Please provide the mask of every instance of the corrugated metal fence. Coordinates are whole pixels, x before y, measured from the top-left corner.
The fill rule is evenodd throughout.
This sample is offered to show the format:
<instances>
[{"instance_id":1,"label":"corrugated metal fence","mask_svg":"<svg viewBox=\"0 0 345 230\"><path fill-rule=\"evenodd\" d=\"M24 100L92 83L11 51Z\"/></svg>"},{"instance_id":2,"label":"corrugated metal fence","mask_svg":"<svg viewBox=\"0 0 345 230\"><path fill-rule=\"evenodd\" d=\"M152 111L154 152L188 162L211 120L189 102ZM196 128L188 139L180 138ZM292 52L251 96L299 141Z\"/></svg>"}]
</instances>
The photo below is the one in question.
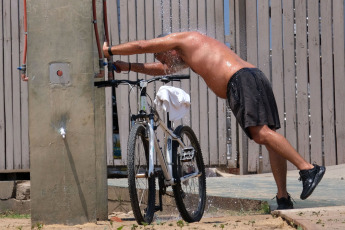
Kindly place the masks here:
<instances>
[{"instance_id":1,"label":"corrugated metal fence","mask_svg":"<svg viewBox=\"0 0 345 230\"><path fill-rule=\"evenodd\" d=\"M28 96L27 83L21 81L20 74L17 69L21 64L20 60L22 56L24 38L23 19L23 6L22 1L16 0L3 0L0 4L0 10L1 14L0 21L0 172L4 171L8 172L12 170L19 171L29 169L29 152L28 129Z\"/></svg>"},{"instance_id":2,"label":"corrugated metal fence","mask_svg":"<svg viewBox=\"0 0 345 230\"><path fill-rule=\"evenodd\" d=\"M293 0L274 1L260 0L230 0L230 27L232 31L228 39L237 53L262 69L272 83L280 114L282 128L278 131L287 137L290 142L307 161L326 165L345 164L345 93L343 89L345 85L344 62L344 0ZM241 167L242 172L265 172L270 171L268 155L266 148L261 148L251 141L247 145L247 140L240 138L241 165L249 167ZM290 164L290 169L295 167Z\"/></svg>"},{"instance_id":3,"label":"corrugated metal fence","mask_svg":"<svg viewBox=\"0 0 345 230\"><path fill-rule=\"evenodd\" d=\"M225 2L216 0L144 0L116 0L107 2L111 41L113 45L134 40L154 38L161 33L194 30L198 30L223 42L227 42L240 55L263 70L272 83L280 113L282 129L279 130L301 154L308 161L329 165L345 163L345 91L341 88L345 87L344 60L344 0L325 0L321 1L309 0L226 0ZM0 3L0 32L0 171L29 169L28 125L27 112L27 84L21 81L17 68L20 64L23 40L22 15L22 2L18 0L5 0ZM225 100L218 98L207 87L203 80L192 72L187 71L192 79L173 84L190 93L192 103L191 112L174 125L185 124L190 125L199 137L206 165L228 165L232 167L239 165L242 173L270 171L268 153L265 149L248 140L238 128L233 117L227 119L228 113ZM137 93L128 97L129 88L123 85L116 90L122 156L121 160L113 160L112 135L112 108L111 90L107 89L107 127L108 165L126 165L126 147L129 128L129 103L132 112L136 111ZM154 62L153 54L116 57L114 59L133 62ZM147 77L141 74L117 74L116 78L136 79ZM148 92L152 100L161 83L149 87ZM229 21L229 28L224 27L224 15L226 11L225 21ZM225 36L225 29L230 29L230 34Z\"/></svg>"}]
</instances>

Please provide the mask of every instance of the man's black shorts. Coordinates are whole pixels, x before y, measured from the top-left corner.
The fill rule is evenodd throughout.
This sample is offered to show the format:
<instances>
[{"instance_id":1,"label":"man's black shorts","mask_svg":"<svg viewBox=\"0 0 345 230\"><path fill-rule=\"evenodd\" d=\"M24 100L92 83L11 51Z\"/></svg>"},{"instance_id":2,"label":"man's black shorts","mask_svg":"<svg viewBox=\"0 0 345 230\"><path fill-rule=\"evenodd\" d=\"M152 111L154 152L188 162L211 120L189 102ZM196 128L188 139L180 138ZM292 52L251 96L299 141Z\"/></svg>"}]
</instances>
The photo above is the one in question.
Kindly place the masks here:
<instances>
[{"instance_id":1,"label":"man's black shorts","mask_svg":"<svg viewBox=\"0 0 345 230\"><path fill-rule=\"evenodd\" d=\"M238 122L249 138L252 138L247 128L253 126L259 126L266 125L270 128L275 130L280 128L280 121L277 107L271 84L263 73L258 68L243 68L236 72L230 79L227 86L227 97L230 107Z\"/></svg>"}]
</instances>

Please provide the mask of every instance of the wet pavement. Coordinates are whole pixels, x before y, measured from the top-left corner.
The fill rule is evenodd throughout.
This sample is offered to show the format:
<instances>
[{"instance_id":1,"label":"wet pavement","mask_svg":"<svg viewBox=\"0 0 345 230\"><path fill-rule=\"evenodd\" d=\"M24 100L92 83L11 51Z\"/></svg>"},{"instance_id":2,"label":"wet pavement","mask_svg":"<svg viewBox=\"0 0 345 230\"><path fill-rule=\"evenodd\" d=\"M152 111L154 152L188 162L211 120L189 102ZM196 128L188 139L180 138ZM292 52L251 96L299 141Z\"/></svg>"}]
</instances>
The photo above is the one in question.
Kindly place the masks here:
<instances>
[{"instance_id":1,"label":"wet pavement","mask_svg":"<svg viewBox=\"0 0 345 230\"><path fill-rule=\"evenodd\" d=\"M287 189L291 196L295 200L294 207L297 208L309 208L314 207L337 206L345 205L345 164L341 165L326 167L326 172L323 178L310 197L306 200L302 200L299 198L302 191L302 182L298 180L299 174L297 170L289 171L287 177ZM209 195L221 196L239 198L257 199L267 201L270 205L272 211L277 207L275 197L277 190L272 173L268 173L266 174L261 174L237 176L220 177L208 178L207 183L208 189L207 191Z\"/></svg>"},{"instance_id":2,"label":"wet pavement","mask_svg":"<svg viewBox=\"0 0 345 230\"><path fill-rule=\"evenodd\" d=\"M313 193L306 201L299 198L302 190L302 182L298 181L299 175L297 170L289 171L287 178L287 185L288 191L295 202L294 204L295 210L272 211L274 215L280 216L294 224L305 229L345 229L345 164L326 167L326 172L322 180ZM207 196L253 200L253 202L262 201L267 201L270 206L271 210L275 210L277 205L275 200L276 186L271 172L266 174L241 175L222 174L222 177L211 177L207 178ZM114 186L127 187L127 180L120 180L108 179L109 187Z\"/></svg>"}]
</instances>

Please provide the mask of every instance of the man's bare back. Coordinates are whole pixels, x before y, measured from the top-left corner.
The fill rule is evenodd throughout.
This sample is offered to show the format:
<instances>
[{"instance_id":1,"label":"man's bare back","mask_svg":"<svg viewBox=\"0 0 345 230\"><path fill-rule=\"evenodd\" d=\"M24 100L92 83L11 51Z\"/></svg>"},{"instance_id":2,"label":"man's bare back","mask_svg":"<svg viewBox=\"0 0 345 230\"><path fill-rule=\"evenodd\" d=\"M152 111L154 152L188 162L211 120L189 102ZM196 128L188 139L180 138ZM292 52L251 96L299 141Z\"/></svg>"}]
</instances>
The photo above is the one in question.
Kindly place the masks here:
<instances>
[{"instance_id":1,"label":"man's bare back","mask_svg":"<svg viewBox=\"0 0 345 230\"><path fill-rule=\"evenodd\" d=\"M208 86L210 88L214 91L216 95L222 98L226 98L227 83L233 74L245 67L254 67L253 65L241 59L224 44L212 38L208 37L196 32L192 32L186 39L186 41L182 47L180 53L180 55L184 61L189 67L203 78Z\"/></svg>"},{"instance_id":2,"label":"man's bare back","mask_svg":"<svg viewBox=\"0 0 345 230\"><path fill-rule=\"evenodd\" d=\"M137 41L119 45L111 48L112 54L127 55L145 53L160 53L175 50L177 54L185 64L183 67L189 67L204 79L209 88L211 88L216 95L222 98L226 98L227 84L232 75L240 69L246 67L254 67L253 65L241 59L229 48L224 44L212 38L206 36L198 32L184 32L180 33L173 33L163 37L145 41ZM165 72L173 73L181 69L174 66L174 62L168 62L171 60L161 59L161 64L168 68ZM153 73L158 73L153 71L153 67L157 68L164 68L157 64L154 66L147 65L148 68L142 67L148 71L142 70L140 72L148 74ZM103 47L106 56L108 52L108 46Z\"/></svg>"}]
</instances>

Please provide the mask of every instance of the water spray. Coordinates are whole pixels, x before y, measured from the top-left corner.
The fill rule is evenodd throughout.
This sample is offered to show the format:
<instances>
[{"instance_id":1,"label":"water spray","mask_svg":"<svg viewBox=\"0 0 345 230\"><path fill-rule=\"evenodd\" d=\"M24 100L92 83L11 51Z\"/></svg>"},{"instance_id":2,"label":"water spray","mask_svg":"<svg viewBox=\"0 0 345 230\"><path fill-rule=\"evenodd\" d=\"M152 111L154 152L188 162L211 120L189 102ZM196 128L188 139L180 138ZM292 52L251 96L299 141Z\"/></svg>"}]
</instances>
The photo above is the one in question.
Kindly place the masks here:
<instances>
[{"instance_id":1,"label":"water spray","mask_svg":"<svg viewBox=\"0 0 345 230\"><path fill-rule=\"evenodd\" d=\"M64 140L66 136L66 132L64 128L62 127L61 126L60 130L59 130L61 135Z\"/></svg>"}]
</instances>

